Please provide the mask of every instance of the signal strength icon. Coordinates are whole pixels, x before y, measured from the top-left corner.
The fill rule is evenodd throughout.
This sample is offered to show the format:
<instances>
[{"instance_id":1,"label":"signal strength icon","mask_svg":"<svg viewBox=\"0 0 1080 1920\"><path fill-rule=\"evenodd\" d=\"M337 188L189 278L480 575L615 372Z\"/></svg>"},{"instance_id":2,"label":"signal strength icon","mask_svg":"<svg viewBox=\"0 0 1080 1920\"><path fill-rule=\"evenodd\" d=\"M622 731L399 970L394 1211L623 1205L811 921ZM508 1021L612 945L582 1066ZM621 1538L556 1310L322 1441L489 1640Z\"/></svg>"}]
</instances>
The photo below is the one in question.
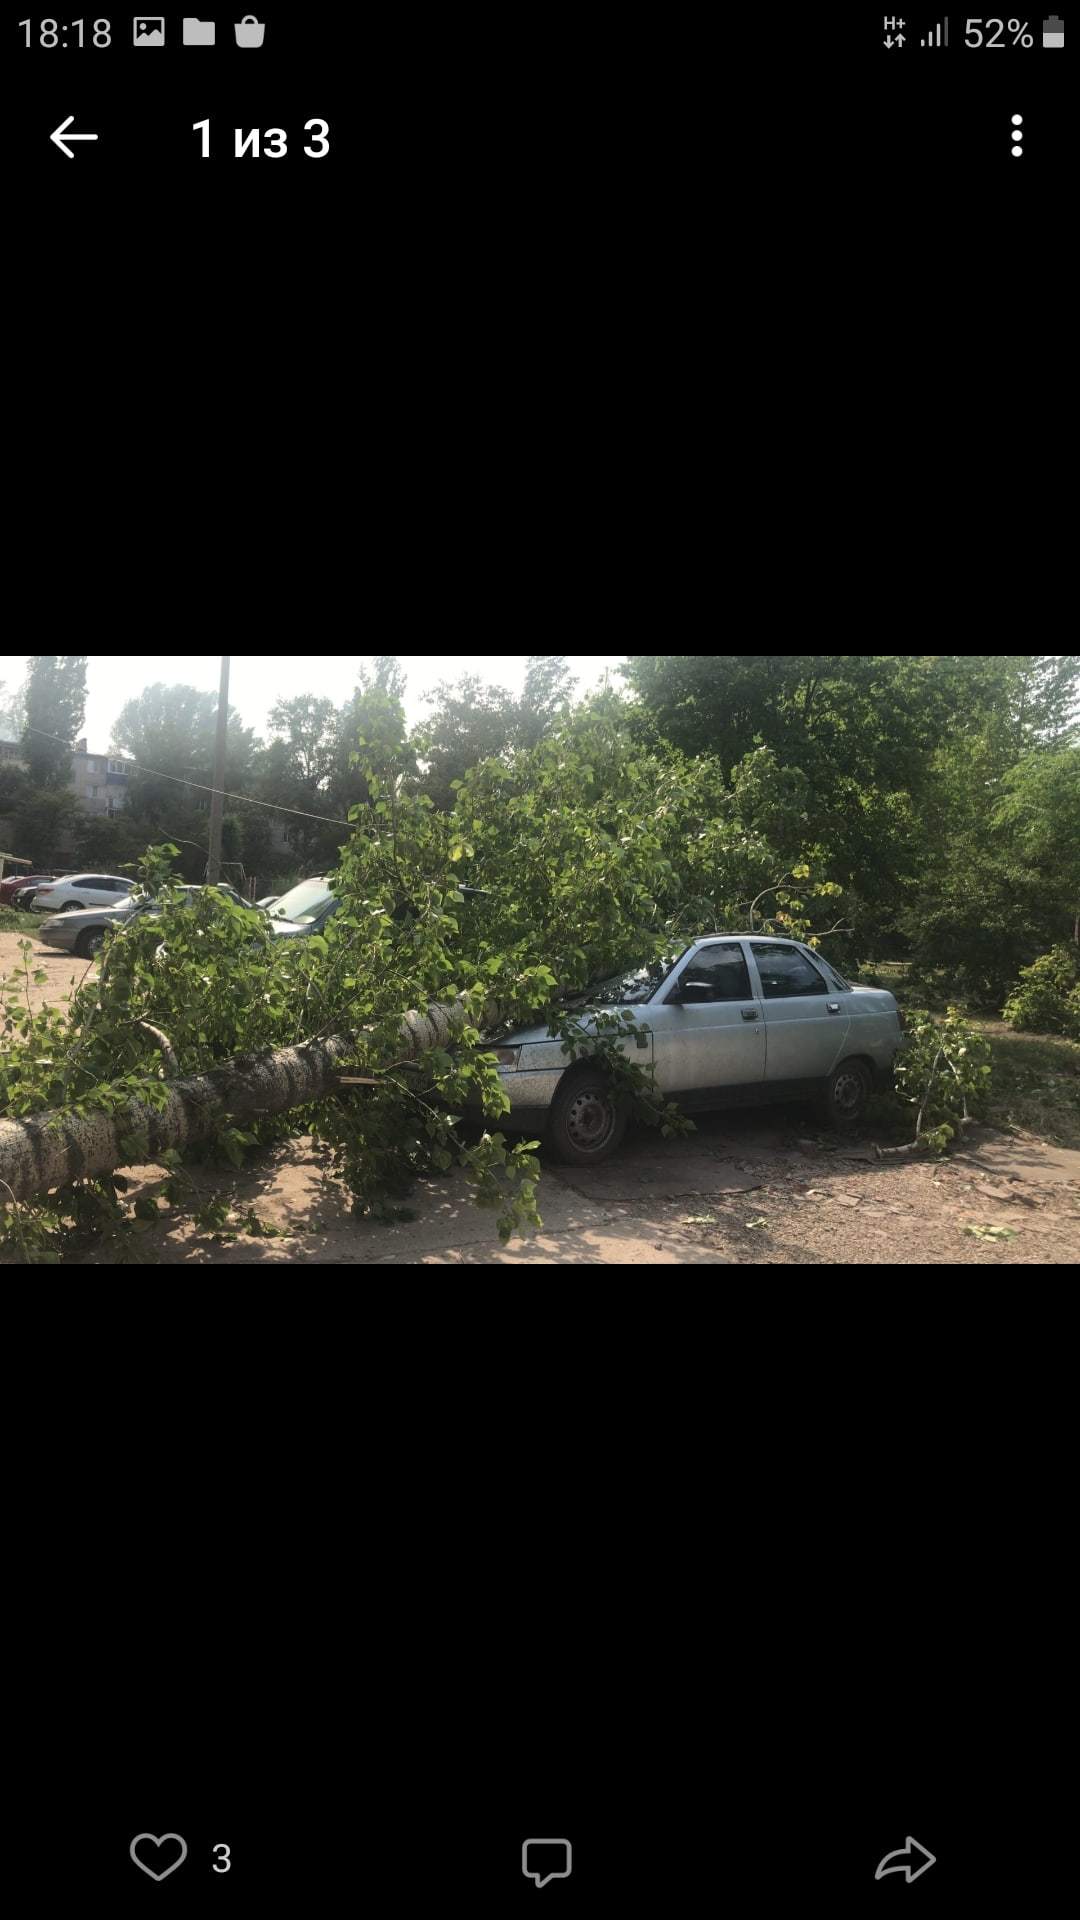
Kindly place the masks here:
<instances>
[{"instance_id":1,"label":"signal strength icon","mask_svg":"<svg viewBox=\"0 0 1080 1920\"><path fill-rule=\"evenodd\" d=\"M940 47L949 45L949 26L948 17L929 30L928 35L920 40L920 46L927 47Z\"/></svg>"}]
</instances>

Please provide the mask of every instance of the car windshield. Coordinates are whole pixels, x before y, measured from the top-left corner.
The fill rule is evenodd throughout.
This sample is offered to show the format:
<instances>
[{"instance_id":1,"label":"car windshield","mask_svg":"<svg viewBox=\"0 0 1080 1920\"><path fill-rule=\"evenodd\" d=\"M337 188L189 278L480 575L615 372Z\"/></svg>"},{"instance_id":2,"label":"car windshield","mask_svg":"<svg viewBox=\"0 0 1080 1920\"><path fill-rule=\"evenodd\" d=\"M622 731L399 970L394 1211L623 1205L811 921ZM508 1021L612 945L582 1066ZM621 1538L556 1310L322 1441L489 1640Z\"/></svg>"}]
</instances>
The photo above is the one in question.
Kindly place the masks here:
<instances>
[{"instance_id":1,"label":"car windshield","mask_svg":"<svg viewBox=\"0 0 1080 1920\"><path fill-rule=\"evenodd\" d=\"M582 997L587 1005L617 1005L638 1004L648 1001L662 984L681 956L681 952L667 955L653 961L611 976L589 986Z\"/></svg>"},{"instance_id":2,"label":"car windshield","mask_svg":"<svg viewBox=\"0 0 1080 1920\"><path fill-rule=\"evenodd\" d=\"M312 879L300 883L280 897L270 910L270 917L279 918L301 924L309 923L323 910L332 896L324 880Z\"/></svg>"}]
</instances>

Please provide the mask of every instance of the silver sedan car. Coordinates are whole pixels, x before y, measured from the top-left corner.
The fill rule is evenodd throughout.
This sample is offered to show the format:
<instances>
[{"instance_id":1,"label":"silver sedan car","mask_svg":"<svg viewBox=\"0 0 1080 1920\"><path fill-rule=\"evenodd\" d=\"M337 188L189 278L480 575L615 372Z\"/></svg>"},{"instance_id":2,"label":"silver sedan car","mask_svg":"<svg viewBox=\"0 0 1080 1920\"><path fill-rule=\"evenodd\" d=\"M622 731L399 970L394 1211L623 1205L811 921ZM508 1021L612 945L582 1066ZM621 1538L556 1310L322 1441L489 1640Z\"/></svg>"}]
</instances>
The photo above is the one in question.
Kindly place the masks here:
<instances>
[{"instance_id":1,"label":"silver sedan car","mask_svg":"<svg viewBox=\"0 0 1080 1920\"><path fill-rule=\"evenodd\" d=\"M628 971L590 990L578 1017L589 1027L589 1008L633 1013L646 1039L647 1051L639 1050L634 1036L619 1042L630 1059L654 1068L657 1090L687 1111L780 1100L814 1099L833 1124L852 1127L862 1116L871 1091L891 1084L893 1061L904 1039L898 1006L891 992L850 984L821 954L793 939L740 934L700 936L679 954ZM506 1131L536 1133L562 1160L575 1164L596 1164L616 1151L629 1117L595 1065L570 1061L542 1024L509 1034L496 1048L500 1077L512 1109L496 1123Z\"/></svg>"},{"instance_id":2,"label":"silver sedan car","mask_svg":"<svg viewBox=\"0 0 1080 1920\"><path fill-rule=\"evenodd\" d=\"M138 899L103 908L68 911L44 922L37 934L44 945L72 953L81 958L92 958L101 950L108 931L126 926L136 919L161 910L154 899ZM255 911L230 885L218 882L215 889L236 905ZM185 901L191 904L204 887L186 884L178 890Z\"/></svg>"}]
</instances>

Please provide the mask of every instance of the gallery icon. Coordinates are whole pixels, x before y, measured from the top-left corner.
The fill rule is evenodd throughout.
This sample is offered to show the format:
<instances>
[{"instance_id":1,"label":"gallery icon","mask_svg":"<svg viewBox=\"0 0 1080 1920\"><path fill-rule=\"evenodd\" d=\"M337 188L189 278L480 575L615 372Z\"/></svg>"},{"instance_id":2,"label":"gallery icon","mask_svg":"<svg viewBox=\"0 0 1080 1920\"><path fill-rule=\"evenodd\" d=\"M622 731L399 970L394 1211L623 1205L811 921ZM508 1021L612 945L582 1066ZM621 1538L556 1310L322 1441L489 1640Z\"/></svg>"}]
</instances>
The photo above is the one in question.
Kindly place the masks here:
<instances>
[{"instance_id":1,"label":"gallery icon","mask_svg":"<svg viewBox=\"0 0 1080 1920\"><path fill-rule=\"evenodd\" d=\"M255 16L250 14L244 16L242 21L235 26L236 40L239 48L257 48L263 46L266 29L265 24L259 23Z\"/></svg>"},{"instance_id":2,"label":"gallery icon","mask_svg":"<svg viewBox=\"0 0 1080 1920\"><path fill-rule=\"evenodd\" d=\"M152 46L163 47L165 43L165 17L134 16L134 45L139 46Z\"/></svg>"},{"instance_id":3,"label":"gallery icon","mask_svg":"<svg viewBox=\"0 0 1080 1920\"><path fill-rule=\"evenodd\" d=\"M183 17L183 46L214 46L216 42L216 23L212 21L201 21L197 18Z\"/></svg>"}]
</instances>

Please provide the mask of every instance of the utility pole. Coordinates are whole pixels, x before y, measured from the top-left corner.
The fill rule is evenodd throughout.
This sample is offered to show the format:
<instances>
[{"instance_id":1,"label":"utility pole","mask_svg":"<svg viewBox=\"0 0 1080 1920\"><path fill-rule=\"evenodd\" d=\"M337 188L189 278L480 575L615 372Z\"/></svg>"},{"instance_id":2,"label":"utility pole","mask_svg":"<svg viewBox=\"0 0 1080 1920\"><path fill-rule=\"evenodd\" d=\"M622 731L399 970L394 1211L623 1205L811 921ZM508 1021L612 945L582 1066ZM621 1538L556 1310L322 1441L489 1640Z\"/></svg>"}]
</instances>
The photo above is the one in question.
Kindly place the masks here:
<instances>
[{"instance_id":1,"label":"utility pole","mask_svg":"<svg viewBox=\"0 0 1080 1920\"><path fill-rule=\"evenodd\" d=\"M220 872L228 702L230 656L222 656L215 748L215 757L210 817L209 856L207 871L207 882L212 885L218 882Z\"/></svg>"}]
</instances>

